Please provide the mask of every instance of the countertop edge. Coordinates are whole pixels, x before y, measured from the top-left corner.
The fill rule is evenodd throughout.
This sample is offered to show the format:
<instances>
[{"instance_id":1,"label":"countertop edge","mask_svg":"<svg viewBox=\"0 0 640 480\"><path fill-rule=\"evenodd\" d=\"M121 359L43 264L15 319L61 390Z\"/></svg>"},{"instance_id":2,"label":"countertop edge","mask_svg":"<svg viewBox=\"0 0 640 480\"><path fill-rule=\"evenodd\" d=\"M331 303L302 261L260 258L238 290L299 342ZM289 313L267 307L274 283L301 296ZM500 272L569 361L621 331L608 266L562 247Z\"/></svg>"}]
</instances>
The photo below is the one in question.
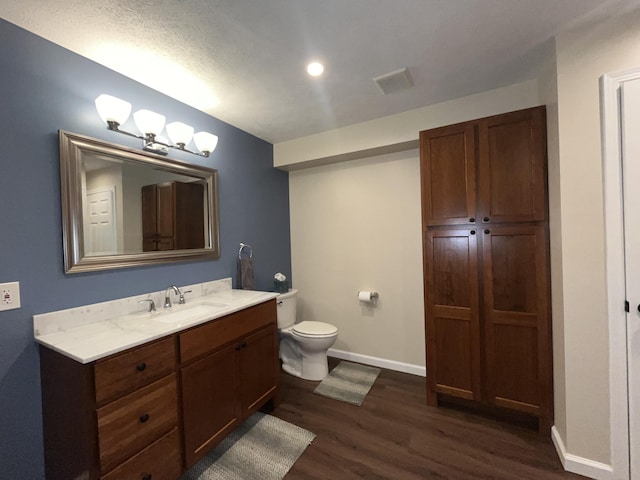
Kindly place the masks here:
<instances>
[{"instance_id":1,"label":"countertop edge","mask_svg":"<svg viewBox=\"0 0 640 480\"><path fill-rule=\"evenodd\" d=\"M56 342L51 341L47 337L59 336L58 332L35 337L36 343L57 352L82 364L87 364L144 344L187 330L194 327L226 316L262 303L270 301L278 297L279 294L275 292L259 292L263 294L258 297L232 306L205 318L198 319L187 324L167 325L166 329L149 334L141 333L139 338L134 340L126 341L114 347L105 348L101 349L97 346L95 354L87 355L79 355L76 351L82 349L66 348L62 347ZM115 326L116 319L103 320L94 323L112 324ZM211 299L216 299L216 294L210 296L200 297L196 300ZM88 327L77 327L80 329Z\"/></svg>"}]
</instances>

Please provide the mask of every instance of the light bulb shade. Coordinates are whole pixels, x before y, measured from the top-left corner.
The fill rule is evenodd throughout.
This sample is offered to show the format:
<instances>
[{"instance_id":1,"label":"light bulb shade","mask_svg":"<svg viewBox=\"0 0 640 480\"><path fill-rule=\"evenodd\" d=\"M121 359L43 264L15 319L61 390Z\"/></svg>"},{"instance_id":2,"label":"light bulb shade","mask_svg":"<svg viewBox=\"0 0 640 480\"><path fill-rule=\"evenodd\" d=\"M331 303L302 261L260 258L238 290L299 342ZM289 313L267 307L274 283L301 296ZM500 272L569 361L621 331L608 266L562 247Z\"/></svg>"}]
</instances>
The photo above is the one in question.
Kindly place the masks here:
<instances>
[{"instance_id":1,"label":"light bulb shade","mask_svg":"<svg viewBox=\"0 0 640 480\"><path fill-rule=\"evenodd\" d=\"M102 94L95 99L95 104L99 115L103 122L115 122L121 125L125 123L131 112L131 104L125 101L113 96L105 94Z\"/></svg>"},{"instance_id":2,"label":"light bulb shade","mask_svg":"<svg viewBox=\"0 0 640 480\"><path fill-rule=\"evenodd\" d=\"M193 135L193 139L197 149L202 152L208 152L210 153L214 151L217 145L218 139L216 135L206 132L199 132Z\"/></svg>"},{"instance_id":3,"label":"light bulb shade","mask_svg":"<svg viewBox=\"0 0 640 480\"><path fill-rule=\"evenodd\" d=\"M148 134L159 135L164 127L165 121L165 117L162 115L149 110L142 109L135 112L133 116L137 127L140 131L142 133L146 135Z\"/></svg>"},{"instance_id":4,"label":"light bulb shade","mask_svg":"<svg viewBox=\"0 0 640 480\"><path fill-rule=\"evenodd\" d=\"M194 132L194 128L181 122L173 122L166 125L166 129L170 140L175 144L181 145L187 145L191 140L193 136Z\"/></svg>"}]
</instances>

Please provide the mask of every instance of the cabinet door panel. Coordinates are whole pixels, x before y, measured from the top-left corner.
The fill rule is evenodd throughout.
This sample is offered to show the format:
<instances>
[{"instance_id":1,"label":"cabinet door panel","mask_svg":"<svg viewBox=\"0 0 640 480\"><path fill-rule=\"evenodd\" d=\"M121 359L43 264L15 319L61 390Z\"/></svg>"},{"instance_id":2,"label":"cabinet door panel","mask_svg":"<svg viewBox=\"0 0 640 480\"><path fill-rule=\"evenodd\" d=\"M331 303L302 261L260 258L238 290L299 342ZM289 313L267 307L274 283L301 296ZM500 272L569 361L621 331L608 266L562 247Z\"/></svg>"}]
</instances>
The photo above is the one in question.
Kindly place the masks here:
<instances>
[{"instance_id":1,"label":"cabinet door panel","mask_svg":"<svg viewBox=\"0 0 640 480\"><path fill-rule=\"evenodd\" d=\"M227 433L234 429L240 420L240 413L237 405L235 385L236 368L235 359L236 352L232 344L217 351L181 369L182 392L183 433L184 439L185 457L187 468L191 466L206 454L209 449L221 441Z\"/></svg>"},{"instance_id":2,"label":"cabinet door panel","mask_svg":"<svg viewBox=\"0 0 640 480\"><path fill-rule=\"evenodd\" d=\"M541 221L546 220L546 175L545 106L499 115L479 120L479 198L478 211L482 216L487 218L486 222Z\"/></svg>"},{"instance_id":3,"label":"cabinet door panel","mask_svg":"<svg viewBox=\"0 0 640 480\"><path fill-rule=\"evenodd\" d=\"M421 166L423 225L468 224L475 217L476 191L476 139L475 126L467 123L420 132L421 152Z\"/></svg>"},{"instance_id":4,"label":"cabinet door panel","mask_svg":"<svg viewBox=\"0 0 640 480\"><path fill-rule=\"evenodd\" d=\"M549 329L547 231L541 226L494 226L483 234L485 329L486 385L488 400L495 405L512 408L545 417L550 411L551 376Z\"/></svg>"},{"instance_id":5,"label":"cabinet door panel","mask_svg":"<svg viewBox=\"0 0 640 480\"><path fill-rule=\"evenodd\" d=\"M247 337L242 343L242 347L240 351L240 388L243 413L245 417L262 406L266 398L276 390L279 372L277 331L274 325Z\"/></svg>"},{"instance_id":6,"label":"cabinet door panel","mask_svg":"<svg viewBox=\"0 0 640 480\"><path fill-rule=\"evenodd\" d=\"M158 250L157 214L157 190L155 185L148 185L141 188L143 240L143 251L154 251Z\"/></svg>"},{"instance_id":7,"label":"cabinet door panel","mask_svg":"<svg viewBox=\"0 0 640 480\"><path fill-rule=\"evenodd\" d=\"M204 248L205 233L204 224L205 215L204 206L204 185L200 183L188 183L174 182L175 194L175 217L176 223L174 248L179 249Z\"/></svg>"},{"instance_id":8,"label":"cabinet door panel","mask_svg":"<svg viewBox=\"0 0 640 480\"><path fill-rule=\"evenodd\" d=\"M477 236L474 230L464 230L436 230L426 232L424 260L427 277L425 296L426 300L426 319L428 400L430 404L436 404L438 392L470 399L480 399L480 339L477 261Z\"/></svg>"}]
</instances>

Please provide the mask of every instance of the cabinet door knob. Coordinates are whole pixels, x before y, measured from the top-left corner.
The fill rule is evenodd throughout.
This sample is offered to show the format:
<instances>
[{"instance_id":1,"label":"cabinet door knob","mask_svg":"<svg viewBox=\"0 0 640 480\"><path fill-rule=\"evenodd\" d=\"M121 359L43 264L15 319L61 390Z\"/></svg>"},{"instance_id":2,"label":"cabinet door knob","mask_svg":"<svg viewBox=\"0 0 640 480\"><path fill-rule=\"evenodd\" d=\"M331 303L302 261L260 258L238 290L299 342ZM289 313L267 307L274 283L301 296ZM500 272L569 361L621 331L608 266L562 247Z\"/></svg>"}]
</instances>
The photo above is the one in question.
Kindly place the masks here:
<instances>
[{"instance_id":1,"label":"cabinet door knob","mask_svg":"<svg viewBox=\"0 0 640 480\"><path fill-rule=\"evenodd\" d=\"M471 235L475 235L476 233L476 231L475 230L471 230L470 233Z\"/></svg>"},{"instance_id":2,"label":"cabinet door knob","mask_svg":"<svg viewBox=\"0 0 640 480\"><path fill-rule=\"evenodd\" d=\"M139 421L142 423L144 423L148 421L150 417L148 413L145 413L139 417Z\"/></svg>"},{"instance_id":3,"label":"cabinet door knob","mask_svg":"<svg viewBox=\"0 0 640 480\"><path fill-rule=\"evenodd\" d=\"M490 232L490 230L489 229L485 229L484 232L485 234L489 234Z\"/></svg>"},{"instance_id":4,"label":"cabinet door knob","mask_svg":"<svg viewBox=\"0 0 640 480\"><path fill-rule=\"evenodd\" d=\"M475 221L475 218L471 217L473 218L469 218L469 222L472 223L476 222Z\"/></svg>"},{"instance_id":5,"label":"cabinet door knob","mask_svg":"<svg viewBox=\"0 0 640 480\"><path fill-rule=\"evenodd\" d=\"M147 365L144 361L136 366L136 369L140 372L144 371L147 367Z\"/></svg>"},{"instance_id":6,"label":"cabinet door knob","mask_svg":"<svg viewBox=\"0 0 640 480\"><path fill-rule=\"evenodd\" d=\"M490 221L490 218L485 216L484 218L483 216L483 222L485 222L485 223Z\"/></svg>"},{"instance_id":7,"label":"cabinet door knob","mask_svg":"<svg viewBox=\"0 0 640 480\"><path fill-rule=\"evenodd\" d=\"M145 474L142 476L142 480L152 480L152 474Z\"/></svg>"},{"instance_id":8,"label":"cabinet door knob","mask_svg":"<svg viewBox=\"0 0 640 480\"><path fill-rule=\"evenodd\" d=\"M239 344L235 346L235 350L238 351L243 347L241 346L243 345Z\"/></svg>"}]
</instances>

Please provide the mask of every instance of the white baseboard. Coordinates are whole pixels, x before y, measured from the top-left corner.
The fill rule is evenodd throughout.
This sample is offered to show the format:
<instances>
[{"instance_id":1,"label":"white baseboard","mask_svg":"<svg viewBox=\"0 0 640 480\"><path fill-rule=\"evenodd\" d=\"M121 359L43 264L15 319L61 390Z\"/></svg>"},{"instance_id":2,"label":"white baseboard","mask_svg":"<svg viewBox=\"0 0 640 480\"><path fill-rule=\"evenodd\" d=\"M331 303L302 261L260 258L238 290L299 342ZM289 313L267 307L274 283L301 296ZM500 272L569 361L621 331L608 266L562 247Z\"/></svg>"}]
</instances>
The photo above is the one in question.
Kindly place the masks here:
<instances>
[{"instance_id":1,"label":"white baseboard","mask_svg":"<svg viewBox=\"0 0 640 480\"><path fill-rule=\"evenodd\" d=\"M328 356L364 364L377 367L415 375L419 376L426 377L426 367L375 357L338 350L332 348L327 351Z\"/></svg>"},{"instance_id":2,"label":"white baseboard","mask_svg":"<svg viewBox=\"0 0 640 480\"><path fill-rule=\"evenodd\" d=\"M613 470L611 465L606 464L567 453L564 443L557 429L554 425L551 430L551 434L554 445L565 470L574 473L598 480L614 480Z\"/></svg>"}]
</instances>

